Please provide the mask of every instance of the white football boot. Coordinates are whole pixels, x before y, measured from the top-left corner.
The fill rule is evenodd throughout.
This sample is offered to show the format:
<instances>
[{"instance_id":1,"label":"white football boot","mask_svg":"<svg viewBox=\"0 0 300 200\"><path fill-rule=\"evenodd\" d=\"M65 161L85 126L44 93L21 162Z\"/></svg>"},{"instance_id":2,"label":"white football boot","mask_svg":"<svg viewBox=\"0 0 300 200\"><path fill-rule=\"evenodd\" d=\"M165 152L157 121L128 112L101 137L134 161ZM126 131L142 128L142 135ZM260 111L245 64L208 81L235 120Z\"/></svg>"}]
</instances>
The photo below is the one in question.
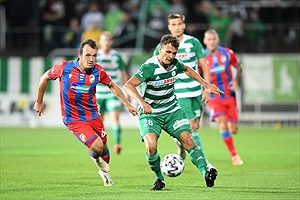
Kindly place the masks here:
<instances>
[{"instance_id":1,"label":"white football boot","mask_svg":"<svg viewBox=\"0 0 300 200\"><path fill-rule=\"evenodd\" d=\"M114 184L110 176L110 174L101 170L100 169L98 173L103 180L104 184L104 186L113 186Z\"/></svg>"}]
</instances>

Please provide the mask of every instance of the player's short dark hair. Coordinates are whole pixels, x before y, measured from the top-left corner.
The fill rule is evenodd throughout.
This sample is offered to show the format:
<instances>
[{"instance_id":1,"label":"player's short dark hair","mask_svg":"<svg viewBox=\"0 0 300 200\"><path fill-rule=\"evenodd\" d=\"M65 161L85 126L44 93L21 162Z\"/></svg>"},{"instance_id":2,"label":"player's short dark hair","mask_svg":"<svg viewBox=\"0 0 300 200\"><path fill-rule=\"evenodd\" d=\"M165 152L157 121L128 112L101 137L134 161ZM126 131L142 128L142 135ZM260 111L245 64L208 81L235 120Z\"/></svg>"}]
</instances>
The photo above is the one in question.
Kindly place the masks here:
<instances>
[{"instance_id":1,"label":"player's short dark hair","mask_svg":"<svg viewBox=\"0 0 300 200\"><path fill-rule=\"evenodd\" d=\"M170 34L165 34L167 35L163 35L160 41L160 46L163 47L168 44L170 44L177 49L178 49L180 43L178 38L177 37Z\"/></svg>"},{"instance_id":2,"label":"player's short dark hair","mask_svg":"<svg viewBox=\"0 0 300 200\"><path fill-rule=\"evenodd\" d=\"M97 42L95 40L91 39L87 39L87 40L82 41L80 45L79 52L81 55L83 52L83 48L85 45L89 45L91 48L99 50L98 49Z\"/></svg>"},{"instance_id":3,"label":"player's short dark hair","mask_svg":"<svg viewBox=\"0 0 300 200\"><path fill-rule=\"evenodd\" d=\"M185 22L185 15L176 13L171 13L173 14L169 14L168 17L168 21L172 19L176 19L180 18L184 21L182 22Z\"/></svg>"}]
</instances>

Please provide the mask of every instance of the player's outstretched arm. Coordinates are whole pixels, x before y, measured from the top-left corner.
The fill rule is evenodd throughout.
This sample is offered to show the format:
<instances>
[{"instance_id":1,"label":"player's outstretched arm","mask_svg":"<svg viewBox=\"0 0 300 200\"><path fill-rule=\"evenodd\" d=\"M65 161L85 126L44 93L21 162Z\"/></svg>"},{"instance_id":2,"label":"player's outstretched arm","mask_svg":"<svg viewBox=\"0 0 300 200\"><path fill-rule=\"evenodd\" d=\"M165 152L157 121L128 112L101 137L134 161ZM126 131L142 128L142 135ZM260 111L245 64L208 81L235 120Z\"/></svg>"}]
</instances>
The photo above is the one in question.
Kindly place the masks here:
<instances>
[{"instance_id":1,"label":"player's outstretched arm","mask_svg":"<svg viewBox=\"0 0 300 200\"><path fill-rule=\"evenodd\" d=\"M220 94L219 95L224 93L224 92L220 90L217 86L214 85L209 83L205 80L197 73L191 68L187 66L185 66L184 70L187 75L188 76L193 79L200 83L208 92L216 94Z\"/></svg>"},{"instance_id":2,"label":"player's outstretched arm","mask_svg":"<svg viewBox=\"0 0 300 200\"><path fill-rule=\"evenodd\" d=\"M120 88L115 82L111 81L108 85L109 88L113 94L121 100L126 107L129 112L134 116L137 114L137 108L130 104L126 98L124 94Z\"/></svg>"},{"instance_id":3,"label":"player's outstretched arm","mask_svg":"<svg viewBox=\"0 0 300 200\"><path fill-rule=\"evenodd\" d=\"M47 74L47 72L46 72L41 76L40 81L38 87L37 96L36 101L34 105L34 109L38 114L40 117L41 115L44 111L44 106L43 99L46 88L48 84L49 78Z\"/></svg>"}]
</instances>

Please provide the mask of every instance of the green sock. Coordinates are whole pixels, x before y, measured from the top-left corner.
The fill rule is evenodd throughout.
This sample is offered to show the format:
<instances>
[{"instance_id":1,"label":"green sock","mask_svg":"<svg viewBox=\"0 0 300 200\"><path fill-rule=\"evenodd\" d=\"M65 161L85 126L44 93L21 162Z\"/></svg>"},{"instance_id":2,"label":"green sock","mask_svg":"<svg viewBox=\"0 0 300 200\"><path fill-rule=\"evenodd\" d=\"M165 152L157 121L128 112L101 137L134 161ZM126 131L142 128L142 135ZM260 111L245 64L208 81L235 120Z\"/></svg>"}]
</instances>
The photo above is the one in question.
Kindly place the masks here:
<instances>
[{"instance_id":1,"label":"green sock","mask_svg":"<svg viewBox=\"0 0 300 200\"><path fill-rule=\"evenodd\" d=\"M120 144L121 140L121 127L118 125L114 125L113 127L112 125L112 130L114 138L115 145L116 144Z\"/></svg>"},{"instance_id":2,"label":"green sock","mask_svg":"<svg viewBox=\"0 0 300 200\"><path fill-rule=\"evenodd\" d=\"M147 154L146 152L146 157L151 169L155 174L156 175L156 179L164 180L164 178L161 172L160 167L160 156L157 151L153 156L149 156L148 152Z\"/></svg>"},{"instance_id":3,"label":"green sock","mask_svg":"<svg viewBox=\"0 0 300 200\"><path fill-rule=\"evenodd\" d=\"M194 141L197 146L203 148L202 143L202 142L199 135L197 131L193 131L192 133L192 137Z\"/></svg>"},{"instance_id":4,"label":"green sock","mask_svg":"<svg viewBox=\"0 0 300 200\"><path fill-rule=\"evenodd\" d=\"M206 171L206 165L207 167L206 159L202 150L203 149L199 149L197 146L193 146L192 148L188 150L190 158L193 164L199 169L203 176L205 175Z\"/></svg>"}]
</instances>

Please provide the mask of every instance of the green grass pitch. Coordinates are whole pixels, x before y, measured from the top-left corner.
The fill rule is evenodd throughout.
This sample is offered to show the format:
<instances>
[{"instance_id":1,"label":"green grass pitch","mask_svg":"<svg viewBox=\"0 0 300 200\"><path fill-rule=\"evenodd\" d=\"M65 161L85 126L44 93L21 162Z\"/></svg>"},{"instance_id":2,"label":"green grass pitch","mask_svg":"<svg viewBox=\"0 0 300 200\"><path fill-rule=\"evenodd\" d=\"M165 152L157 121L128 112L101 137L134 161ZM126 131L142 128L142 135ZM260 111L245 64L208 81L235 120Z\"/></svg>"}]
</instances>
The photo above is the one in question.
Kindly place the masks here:
<instances>
[{"instance_id":1,"label":"green grass pitch","mask_svg":"<svg viewBox=\"0 0 300 200\"><path fill-rule=\"evenodd\" d=\"M179 177L173 178L166 177L166 188L162 191L149 191L156 178L150 169L145 158L144 144L140 141L140 137L137 129L124 129L122 142L123 148L121 155L117 156L113 154L113 141L111 130L108 130L109 136L109 145L111 149L111 173L115 186L111 187L104 187L102 181L97 173L97 168L88 155L87 149L65 128L1 128L1 200L12 199L40 199L44 200L51 199L100 199L107 200L156 199L166 200L181 199L260 199L300 199L299 148L299 128L293 128L276 130L272 129L266 129L240 128L239 134L234 136L237 150L244 162L244 166L232 166L229 154L218 134L218 130L205 128L200 130L205 153L207 158L217 168L219 175L213 188L207 188L200 173L187 157L184 171ZM166 153L176 153L175 145L170 137L163 133L159 141L159 152L162 158Z\"/></svg>"}]
</instances>

